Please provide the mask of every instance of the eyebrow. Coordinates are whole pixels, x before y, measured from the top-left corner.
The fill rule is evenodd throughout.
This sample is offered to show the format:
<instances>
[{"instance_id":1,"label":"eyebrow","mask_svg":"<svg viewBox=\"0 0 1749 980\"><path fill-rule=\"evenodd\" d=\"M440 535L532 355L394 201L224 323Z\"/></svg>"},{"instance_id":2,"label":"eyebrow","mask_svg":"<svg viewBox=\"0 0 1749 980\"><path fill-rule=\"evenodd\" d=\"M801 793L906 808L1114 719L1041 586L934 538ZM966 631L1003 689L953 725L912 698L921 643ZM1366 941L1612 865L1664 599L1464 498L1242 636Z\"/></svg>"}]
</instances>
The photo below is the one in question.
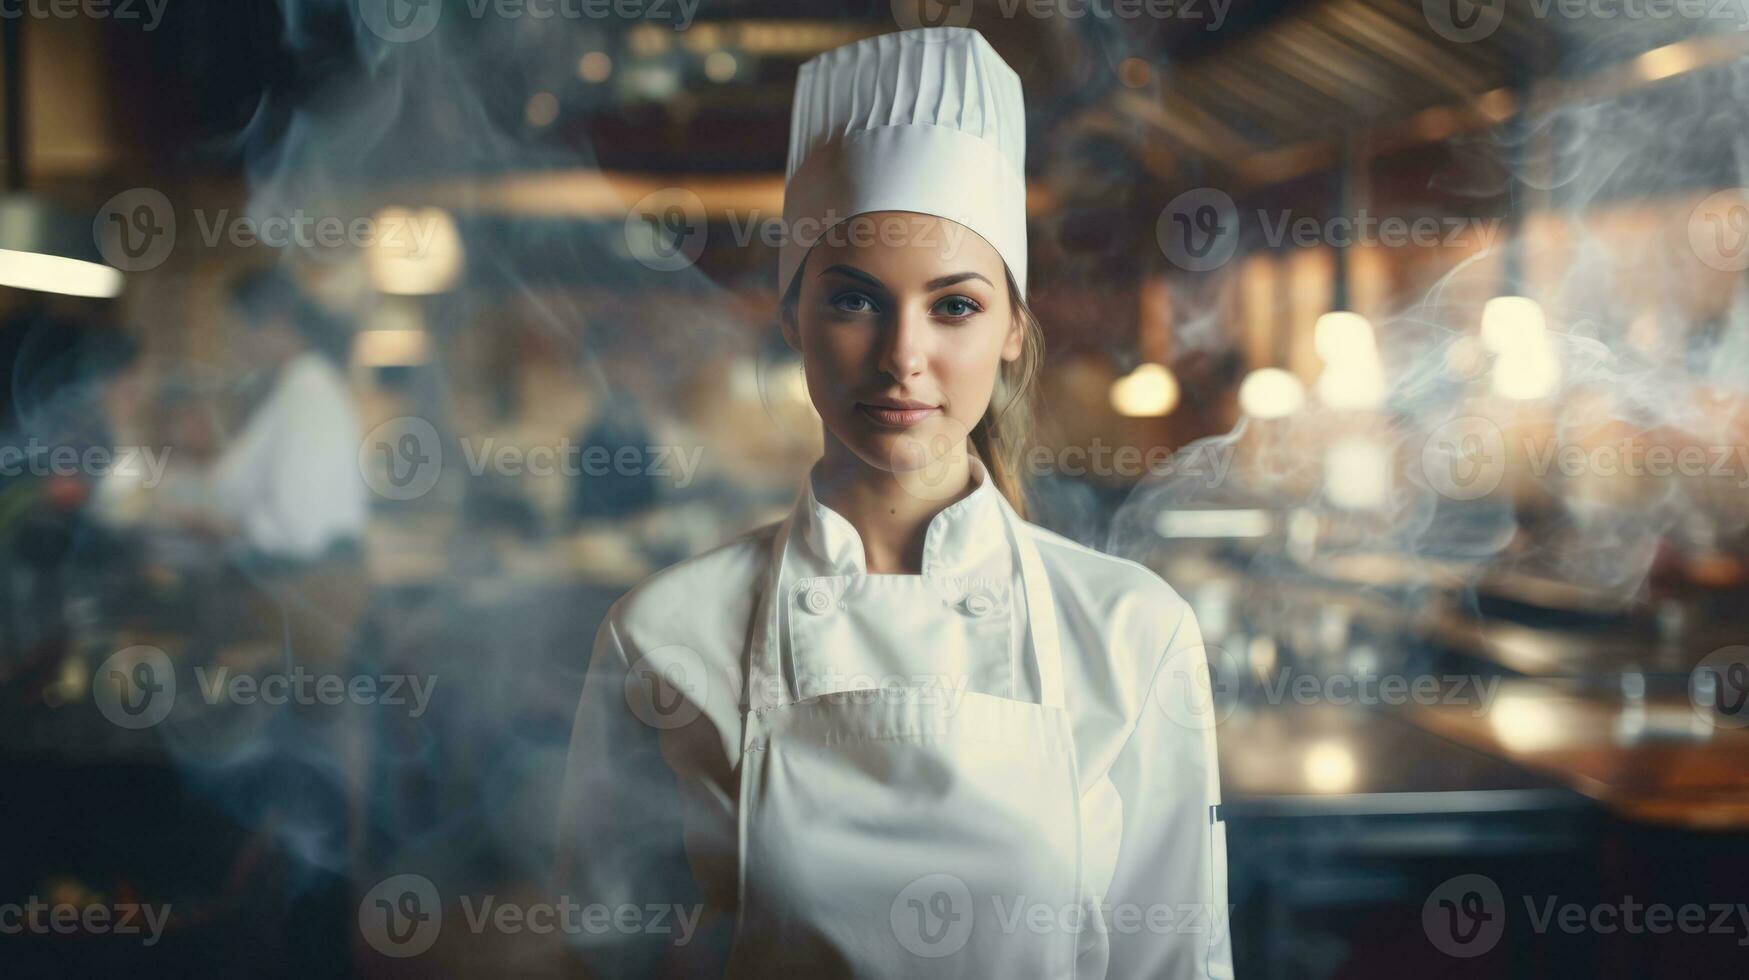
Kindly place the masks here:
<instances>
[{"instance_id":1,"label":"eyebrow","mask_svg":"<svg viewBox=\"0 0 1749 980\"><path fill-rule=\"evenodd\" d=\"M977 272L967 271L935 278L924 284L925 291L932 291L971 279L977 279L984 282L988 287L995 288L988 278ZM846 264L837 264L821 270L819 277L834 272L859 280L884 291L887 289L881 281L857 268Z\"/></svg>"}]
</instances>

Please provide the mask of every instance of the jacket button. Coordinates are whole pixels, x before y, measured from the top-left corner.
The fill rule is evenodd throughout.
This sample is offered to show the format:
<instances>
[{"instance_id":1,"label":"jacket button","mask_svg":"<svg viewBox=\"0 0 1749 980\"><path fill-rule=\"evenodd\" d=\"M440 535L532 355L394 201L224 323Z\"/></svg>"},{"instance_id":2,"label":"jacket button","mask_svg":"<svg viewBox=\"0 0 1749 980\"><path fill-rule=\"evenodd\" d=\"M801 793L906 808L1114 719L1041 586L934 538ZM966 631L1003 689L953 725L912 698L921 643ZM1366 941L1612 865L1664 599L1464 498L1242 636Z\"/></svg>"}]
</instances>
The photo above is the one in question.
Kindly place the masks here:
<instances>
[{"instance_id":1,"label":"jacket button","mask_svg":"<svg viewBox=\"0 0 1749 980\"><path fill-rule=\"evenodd\" d=\"M964 605L966 611L975 616L988 616L996 610L996 602L988 593L981 591L974 591L965 598Z\"/></svg>"},{"instance_id":2,"label":"jacket button","mask_svg":"<svg viewBox=\"0 0 1749 980\"><path fill-rule=\"evenodd\" d=\"M829 590L824 585L816 584L806 588L802 601L803 607L812 613L821 614L828 612L832 608L833 600Z\"/></svg>"}]
</instances>

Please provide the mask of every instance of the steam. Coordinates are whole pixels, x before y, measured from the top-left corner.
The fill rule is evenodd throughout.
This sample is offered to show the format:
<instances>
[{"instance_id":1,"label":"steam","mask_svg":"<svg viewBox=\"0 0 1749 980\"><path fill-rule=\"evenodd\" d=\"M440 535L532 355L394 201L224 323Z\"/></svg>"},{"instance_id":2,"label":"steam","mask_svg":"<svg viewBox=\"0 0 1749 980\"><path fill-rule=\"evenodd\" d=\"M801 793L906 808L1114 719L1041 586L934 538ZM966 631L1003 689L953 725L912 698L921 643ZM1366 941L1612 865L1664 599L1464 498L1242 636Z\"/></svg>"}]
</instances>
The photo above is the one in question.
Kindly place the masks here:
<instances>
[{"instance_id":1,"label":"steam","mask_svg":"<svg viewBox=\"0 0 1749 980\"><path fill-rule=\"evenodd\" d=\"M1627 603L1641 599L1662 539L1710 548L1745 529L1743 395L1749 391L1749 293L1739 284L1726 307L1719 301L1731 279L1690 245L1691 211L1709 192L1749 181L1749 142L1741 137L1749 111L1749 64L1740 57L1647 82L1653 63L1641 50L1687 39L1705 52L1707 26L1587 21L1583 38L1569 38L1557 81L1539 85L1520 119L1455 147L1460 165L1437 176L1437 188L1487 198L1514 184L1519 220L1513 232L1429 282L1399 291L1374 323L1388 391L1376 411L1340 413L1312 398L1304 410L1282 419L1251 419L1182 451L1235 450L1233 477L1217 488L1170 476L1143 481L1118 511L1109 537L1110 550L1158 559L1172 557L1152 532L1163 510L1263 506L1281 514L1275 546L1260 549L1251 569L1261 590L1272 578L1350 554L1380 553L1401 559L1402 587L1444 590L1463 603L1467 587L1495 570L1524 569ZM1495 391L1514 351L1490 351L1478 335L1486 299L1524 289L1540 302L1548 327L1535 339L1513 324L1506 342L1546 344L1556 381L1547 397L1516 401ZM1474 498L1438 485L1441 443L1469 435L1496 436L1506 460L1498 489ZM1617 476L1604 472L1617 448L1638 446L1694 447L1717 473ZM1376 447L1383 476L1370 488L1364 455L1340 455L1357 438ZM1526 287L1508 282L1503 258L1516 249ZM1362 499L1377 489L1369 506L1342 507L1339 498L1358 483ZM1195 325L1226 311L1197 306L1188 319ZM1191 282L1179 295L1214 294L1211 286ZM1216 273L1186 279L1232 277L1237 260ZM1728 223L1704 233L1739 235ZM1585 453L1574 473L1561 464Z\"/></svg>"},{"instance_id":2,"label":"steam","mask_svg":"<svg viewBox=\"0 0 1749 980\"><path fill-rule=\"evenodd\" d=\"M367 256L360 248L296 248L278 257L318 283L322 302L362 327L387 324L428 333L433 358L384 391L376 416L411 416L431 423L448 463L435 490L400 506L404 515L424 515L452 558L435 584L378 611L386 629L360 631L350 661L325 667L303 663L308 651L290 650L285 665L354 675L405 676L427 686L429 708L419 715L380 704L304 710L266 706L180 712L160 729L194 786L250 826L269 829L311 873L348 877L359 895L386 875L412 871L440 882L463 880L488 857L536 880L545 878L571 721L604 597L497 585L509 577L465 503L487 488L469 477L464 449L510 427L515 392L481 392L478 360L533 343L555 354L560 374L599 408L637 405L683 456L698 458L684 430L665 429L664 407L682 401L690 380L728 355L754 356L757 337L717 285L695 268L661 269L639 260L624 221L523 217L488 205L481 189L509 174L588 172L597 165L592 151L571 133L559 140L529 121L523 108L531 93L575 82L577 57L602 35L574 25L548 34L544 54L528 17L451 17L417 40L390 40L370 23L368 0L281 0L285 43L300 74L268 93L232 147L245 164L249 219L325 216L372 218L387 208L440 207L453 217L466 253L465 272L452 290L431 296L391 296L371 287ZM580 281L613 284L615 304L586 310L565 286ZM707 457L702 477L723 464Z\"/></svg>"}]
</instances>

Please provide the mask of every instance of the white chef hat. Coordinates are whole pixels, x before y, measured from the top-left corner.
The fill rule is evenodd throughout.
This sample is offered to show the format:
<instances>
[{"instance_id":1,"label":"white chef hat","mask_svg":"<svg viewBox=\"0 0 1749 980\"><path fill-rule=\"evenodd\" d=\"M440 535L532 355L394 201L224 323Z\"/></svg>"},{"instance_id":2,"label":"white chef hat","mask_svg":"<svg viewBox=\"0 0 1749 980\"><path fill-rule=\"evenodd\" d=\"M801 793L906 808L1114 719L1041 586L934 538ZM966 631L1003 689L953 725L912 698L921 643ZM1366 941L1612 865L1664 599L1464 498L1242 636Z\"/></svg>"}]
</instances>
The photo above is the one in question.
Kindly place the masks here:
<instances>
[{"instance_id":1,"label":"white chef hat","mask_svg":"<svg viewBox=\"0 0 1749 980\"><path fill-rule=\"evenodd\" d=\"M859 214L887 210L925 213L952 220L980 235L1001 255L1024 298L1027 280L1026 191L1024 176L1025 112L1020 80L977 30L959 27L929 27L869 37L817 55L800 66L792 109L784 207L785 234L780 247L778 293L783 296L808 252L832 225Z\"/></svg>"}]
</instances>

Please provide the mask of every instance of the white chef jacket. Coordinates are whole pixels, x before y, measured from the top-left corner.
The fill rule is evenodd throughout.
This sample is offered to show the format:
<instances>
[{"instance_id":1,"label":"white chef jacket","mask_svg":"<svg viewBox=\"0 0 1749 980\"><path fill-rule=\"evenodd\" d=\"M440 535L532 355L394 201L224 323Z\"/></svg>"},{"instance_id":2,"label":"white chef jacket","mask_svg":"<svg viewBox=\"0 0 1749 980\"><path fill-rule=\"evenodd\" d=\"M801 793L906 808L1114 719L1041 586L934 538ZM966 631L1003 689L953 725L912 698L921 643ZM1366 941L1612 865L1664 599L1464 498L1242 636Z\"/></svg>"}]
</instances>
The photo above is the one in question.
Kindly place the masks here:
<instances>
[{"instance_id":1,"label":"white chef jacket","mask_svg":"<svg viewBox=\"0 0 1749 980\"><path fill-rule=\"evenodd\" d=\"M309 350L290 359L281 369L270 392L212 468L210 484L217 508L238 524L248 545L264 555L299 560L317 558L334 542L362 537L368 512L367 488L358 465L363 435L345 379L330 361Z\"/></svg>"},{"instance_id":2,"label":"white chef jacket","mask_svg":"<svg viewBox=\"0 0 1749 980\"><path fill-rule=\"evenodd\" d=\"M575 902L638 910L648 924L660 906L700 909L704 920L685 942L672 916L667 929L615 929L569 937L580 955L607 975L660 971L717 976L737 918L738 779L747 695L743 690L750 636L780 521L653 575L613 604L599 628L573 730L559 831L561 882ZM1231 978L1224 823L1216 818L1220 794L1213 722L1201 636L1189 605L1155 573L1132 561L1100 553L1033 524L1026 524L1047 572L1061 638L1063 685L1080 781L1084 887L1103 900L1103 926L1087 925L1080 979ZM997 489L974 457L975 491L933 516L926 533L922 572L950 591L983 590L1017 619L1007 660L985 649L986 662L961 665L969 689L1021 701L1037 698L1037 671L1021 655L1026 614L1018 567L1004 533ZM861 539L849 521L816 499L810 475L790 518L802 576L867 575ZM943 675L934 650L900 650L846 636L854 669L837 676L797 678L800 698ZM869 909L871 926L886 922L887 909ZM1106 945L1089 957L1086 943Z\"/></svg>"}]
</instances>

